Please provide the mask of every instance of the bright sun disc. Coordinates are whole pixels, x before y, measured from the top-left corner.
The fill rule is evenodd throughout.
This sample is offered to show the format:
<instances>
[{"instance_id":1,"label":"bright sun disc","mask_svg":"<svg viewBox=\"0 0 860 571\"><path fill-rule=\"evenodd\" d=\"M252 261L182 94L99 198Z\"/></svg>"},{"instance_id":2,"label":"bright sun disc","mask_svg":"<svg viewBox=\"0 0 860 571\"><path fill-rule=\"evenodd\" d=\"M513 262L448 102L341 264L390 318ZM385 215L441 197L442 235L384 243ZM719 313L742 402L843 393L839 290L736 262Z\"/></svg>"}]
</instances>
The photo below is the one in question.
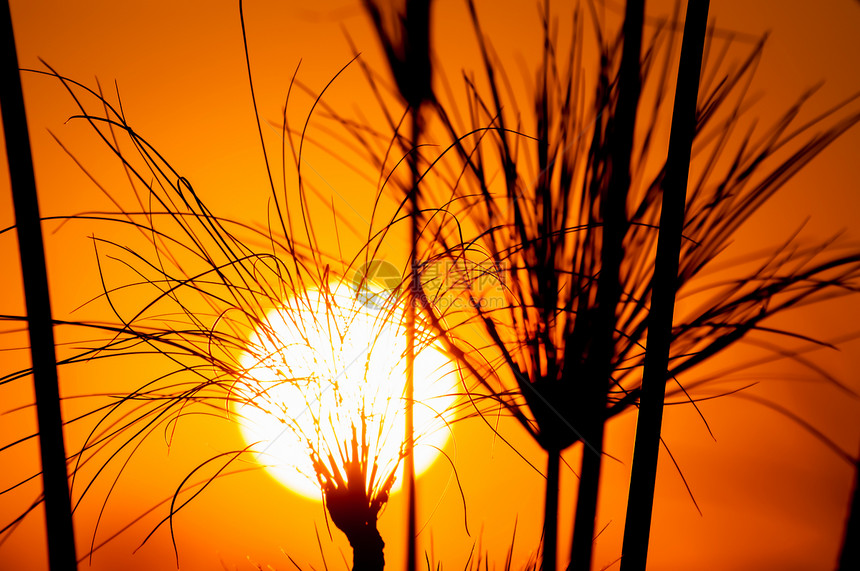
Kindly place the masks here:
<instances>
[{"instance_id":1,"label":"bright sun disc","mask_svg":"<svg viewBox=\"0 0 860 571\"><path fill-rule=\"evenodd\" d=\"M283 485L309 498L321 499L321 492L311 458L312 449L323 458L340 458L340 452L351 440L355 426L360 436L364 419L371 460L375 455L378 468L375 482L381 481L397 467L397 477L392 491L399 489L402 479L402 462L398 465L405 429L404 395L406 338L401 311L382 310L373 303L362 303L353 290L333 287L334 292L307 291L304 295L286 300L284 308L270 311L265 321L250 337L240 362L244 374L235 389L233 411L238 417L244 439L252 445L258 459ZM437 347L420 341L415 361L414 414L416 475L430 466L450 437L449 422L458 384L455 368Z\"/></svg>"}]
</instances>

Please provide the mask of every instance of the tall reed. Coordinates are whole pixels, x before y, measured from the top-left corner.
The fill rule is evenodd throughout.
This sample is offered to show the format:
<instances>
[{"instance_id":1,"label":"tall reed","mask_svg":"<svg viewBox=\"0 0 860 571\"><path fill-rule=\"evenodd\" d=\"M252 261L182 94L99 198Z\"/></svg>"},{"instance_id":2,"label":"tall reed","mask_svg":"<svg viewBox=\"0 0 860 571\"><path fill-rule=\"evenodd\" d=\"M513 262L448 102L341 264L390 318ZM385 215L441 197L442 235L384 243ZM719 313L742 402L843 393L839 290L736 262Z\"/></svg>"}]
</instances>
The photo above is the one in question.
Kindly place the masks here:
<instances>
[{"instance_id":1,"label":"tall reed","mask_svg":"<svg viewBox=\"0 0 860 571\"><path fill-rule=\"evenodd\" d=\"M0 34L4 38L0 47L0 104L5 136L23 281L38 424L46 523L49 565L52 571L65 571L76 569L76 550L70 500L53 328L53 324L37 191L10 9L8 0L0 10Z\"/></svg>"},{"instance_id":2,"label":"tall reed","mask_svg":"<svg viewBox=\"0 0 860 571\"><path fill-rule=\"evenodd\" d=\"M410 175L406 196L408 206L407 215L410 221L410 254L407 265L409 277L406 317L407 346L406 351L406 432L404 440L406 449L405 474L407 489L407 540L406 571L415 571L417 563L417 513L415 484L413 407L416 316L419 306L417 275L420 227L418 154L423 132L422 106L432 101L432 72L430 52L430 26L431 0L406 0L402 11L397 6L386 23L379 0L365 0L364 4L383 47L390 69L402 98L409 110L411 133L403 146Z\"/></svg>"},{"instance_id":3,"label":"tall reed","mask_svg":"<svg viewBox=\"0 0 860 571\"><path fill-rule=\"evenodd\" d=\"M636 434L622 550L621 569L644 571L646 564L660 444L665 387L675 306L676 284L684 221L684 214L693 140L696 128L696 114L709 6L709 0L688 3L683 36L665 175L663 182L660 221L656 251L651 304Z\"/></svg>"},{"instance_id":4,"label":"tall reed","mask_svg":"<svg viewBox=\"0 0 860 571\"><path fill-rule=\"evenodd\" d=\"M855 478L851 498L845 523L844 533L838 562L836 567L837 571L845 571L856 568L860 565L860 456L855 463Z\"/></svg>"}]
</instances>

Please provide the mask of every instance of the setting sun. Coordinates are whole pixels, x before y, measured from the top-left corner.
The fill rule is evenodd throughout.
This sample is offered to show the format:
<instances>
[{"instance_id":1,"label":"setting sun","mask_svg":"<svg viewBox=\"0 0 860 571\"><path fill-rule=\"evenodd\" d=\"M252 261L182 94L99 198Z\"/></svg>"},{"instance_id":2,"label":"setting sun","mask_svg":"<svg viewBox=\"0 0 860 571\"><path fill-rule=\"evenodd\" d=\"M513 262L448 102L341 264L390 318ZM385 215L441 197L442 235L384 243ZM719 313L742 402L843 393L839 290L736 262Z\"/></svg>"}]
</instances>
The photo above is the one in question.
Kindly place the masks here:
<instances>
[{"instance_id":1,"label":"setting sun","mask_svg":"<svg viewBox=\"0 0 860 571\"><path fill-rule=\"evenodd\" d=\"M397 470L393 491L402 483L401 447L404 436L405 337L401 310L383 309L371 303L362 303L343 286L332 291L311 290L286 302L284 307L268 312L266 321L252 335L241 361L244 378L237 386L233 411L239 417L242 435L271 474L292 491L319 500L322 496L312 460L313 453L343 469L343 462L354 428L361 434L363 421L370 458L379 466L374 477L378 483ZM435 345L428 345L416 355L415 394L416 472L420 473L432 464L451 435L447 424L458 384L453 365Z\"/></svg>"}]
</instances>

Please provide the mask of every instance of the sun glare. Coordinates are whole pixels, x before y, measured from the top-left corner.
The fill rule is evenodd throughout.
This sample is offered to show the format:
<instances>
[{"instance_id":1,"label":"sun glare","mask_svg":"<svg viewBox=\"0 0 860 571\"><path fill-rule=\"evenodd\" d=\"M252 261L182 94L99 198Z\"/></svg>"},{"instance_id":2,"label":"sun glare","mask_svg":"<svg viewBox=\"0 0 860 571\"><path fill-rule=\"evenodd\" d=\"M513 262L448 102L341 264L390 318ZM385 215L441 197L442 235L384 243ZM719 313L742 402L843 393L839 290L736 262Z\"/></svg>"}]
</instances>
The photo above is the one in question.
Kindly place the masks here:
<instances>
[{"instance_id":1,"label":"sun glare","mask_svg":"<svg viewBox=\"0 0 860 571\"><path fill-rule=\"evenodd\" d=\"M309 498L321 499L321 490L313 466L312 453L343 471L343 458L350 446L354 427L360 435L364 426L371 461L376 458L375 482L381 482L396 468L396 478L392 491L399 489L402 482L401 448L405 432L404 394L406 337L403 325L403 310L383 309L373 302L376 298L362 300L351 288L332 286L332 291L309 290L286 301L283 308L272 310L250 338L240 363L244 373L233 394L233 412L237 415L244 439L253 446L257 458L273 476L291 490ZM419 340L415 364L414 414L416 475L431 466L450 436L450 418L458 383L455 367L437 347Z\"/></svg>"}]
</instances>

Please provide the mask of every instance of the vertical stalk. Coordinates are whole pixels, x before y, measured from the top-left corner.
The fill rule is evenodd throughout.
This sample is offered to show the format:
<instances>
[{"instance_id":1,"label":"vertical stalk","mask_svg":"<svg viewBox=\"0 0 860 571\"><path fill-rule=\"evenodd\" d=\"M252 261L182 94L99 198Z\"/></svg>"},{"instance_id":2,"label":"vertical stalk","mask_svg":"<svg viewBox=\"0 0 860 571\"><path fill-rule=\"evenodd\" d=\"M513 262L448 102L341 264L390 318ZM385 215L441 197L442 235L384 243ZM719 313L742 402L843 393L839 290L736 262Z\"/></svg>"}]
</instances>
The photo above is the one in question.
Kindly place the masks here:
<instances>
[{"instance_id":1,"label":"vertical stalk","mask_svg":"<svg viewBox=\"0 0 860 571\"><path fill-rule=\"evenodd\" d=\"M417 162L417 147L421 132L419 107L413 107L411 113L411 138L412 148L409 153L409 164L411 172L411 179L409 201L410 233L411 253L409 262L410 280L407 314L406 392L405 439L406 453L404 475L407 494L407 554L406 571L415 571L417 562L417 514L414 457L414 425L413 416L415 341L416 313L420 287L417 263L419 230L418 225L418 197L417 186L419 178Z\"/></svg>"},{"instance_id":2,"label":"vertical stalk","mask_svg":"<svg viewBox=\"0 0 860 571\"><path fill-rule=\"evenodd\" d=\"M52 571L75 570L76 558L59 393L53 327L43 242L33 166L10 9L8 0L0 11L0 34L3 43L0 55L0 107L5 135L25 295L31 351L42 467L49 564Z\"/></svg>"},{"instance_id":3,"label":"vertical stalk","mask_svg":"<svg viewBox=\"0 0 860 571\"><path fill-rule=\"evenodd\" d=\"M692 143L696 129L697 101L710 0L689 0L687 7L663 191L661 216L654 273L654 280L641 393L622 552L621 570L626 571L645 571L659 453L661 429L679 262Z\"/></svg>"},{"instance_id":4,"label":"vertical stalk","mask_svg":"<svg viewBox=\"0 0 860 571\"><path fill-rule=\"evenodd\" d=\"M543 532L544 542L543 546L542 571L557 571L557 540L559 488L560 451L556 449L551 449L546 451L548 455L547 464L544 521Z\"/></svg>"},{"instance_id":5,"label":"vertical stalk","mask_svg":"<svg viewBox=\"0 0 860 571\"><path fill-rule=\"evenodd\" d=\"M602 418L599 422L595 422L591 430L583 435L584 439L583 454L575 515L573 540L571 550L571 561L568 569L576 571L588 571L591 566L600 476L602 460L601 455L604 432L604 424ZM597 447L595 451L585 442Z\"/></svg>"},{"instance_id":6,"label":"vertical stalk","mask_svg":"<svg viewBox=\"0 0 860 571\"><path fill-rule=\"evenodd\" d=\"M852 500L846 522L839 562L838 561L837 571L847 571L860 568L860 459L855 464L855 480L852 495Z\"/></svg>"},{"instance_id":7,"label":"vertical stalk","mask_svg":"<svg viewBox=\"0 0 860 571\"><path fill-rule=\"evenodd\" d=\"M410 148L406 148L406 158L411 177L407 198L408 208L407 215L410 220L410 251L407 267L410 274L407 295L406 327L407 345L406 349L405 432L404 446L406 450L404 473L408 507L407 524L407 552L406 571L415 571L417 563L417 541L415 476L413 451L414 445L413 408L416 311L420 298L420 288L418 270L419 211L417 186L419 179L417 148L421 138L422 129L420 110L423 104L433 100L430 49L430 0L405 0L405 13L397 15L395 26L397 33L388 32L380 8L381 0L364 0L365 8L370 16L383 47L401 96L409 107L411 123Z\"/></svg>"},{"instance_id":8,"label":"vertical stalk","mask_svg":"<svg viewBox=\"0 0 860 571\"><path fill-rule=\"evenodd\" d=\"M369 527L359 536L353 546L353 564L352 571L383 571L384 567L384 543L376 527Z\"/></svg>"},{"instance_id":9,"label":"vertical stalk","mask_svg":"<svg viewBox=\"0 0 860 571\"><path fill-rule=\"evenodd\" d=\"M416 487L414 461L414 428L413 423L415 335L417 305L421 299L418 268L419 224L418 185L420 178L418 162L418 151L423 129L421 113L421 106L432 98L430 48L430 0L407 0L405 10L402 66L398 79L398 86L411 111L411 148L408 157L411 178L409 192L410 242L411 242L409 307L407 317L407 386L406 435L407 455L405 471L408 498L407 553L406 571L415 571L417 564L417 520Z\"/></svg>"},{"instance_id":10,"label":"vertical stalk","mask_svg":"<svg viewBox=\"0 0 860 571\"><path fill-rule=\"evenodd\" d=\"M586 358L583 396L591 416L583 421L583 453L574 524L570 569L577 571L588 571L591 567L597 505L601 468L607 395L615 346L616 310L621 294L620 269L624 254L623 243L628 226L627 213L627 200L631 178L630 166L641 87L640 63L645 0L627 0L623 28L623 48L619 71L617 101L607 132L609 180L600 202L601 230L601 263L597 286L597 305L593 313L593 341Z\"/></svg>"}]
</instances>

